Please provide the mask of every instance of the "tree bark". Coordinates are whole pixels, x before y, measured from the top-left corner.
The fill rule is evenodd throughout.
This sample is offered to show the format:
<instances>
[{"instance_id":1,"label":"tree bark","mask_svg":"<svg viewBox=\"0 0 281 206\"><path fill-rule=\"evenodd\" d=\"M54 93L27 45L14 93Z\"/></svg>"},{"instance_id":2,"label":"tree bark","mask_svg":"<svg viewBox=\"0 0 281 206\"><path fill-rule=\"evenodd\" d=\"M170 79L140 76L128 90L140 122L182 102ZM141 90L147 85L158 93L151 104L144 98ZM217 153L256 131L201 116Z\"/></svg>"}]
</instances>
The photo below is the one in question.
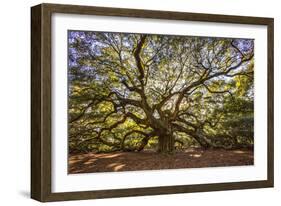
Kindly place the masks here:
<instances>
[{"instance_id":1,"label":"tree bark","mask_svg":"<svg viewBox=\"0 0 281 206\"><path fill-rule=\"evenodd\" d=\"M158 152L161 153L170 154L174 152L175 138L172 134L163 134L159 136L158 148Z\"/></svg>"}]
</instances>

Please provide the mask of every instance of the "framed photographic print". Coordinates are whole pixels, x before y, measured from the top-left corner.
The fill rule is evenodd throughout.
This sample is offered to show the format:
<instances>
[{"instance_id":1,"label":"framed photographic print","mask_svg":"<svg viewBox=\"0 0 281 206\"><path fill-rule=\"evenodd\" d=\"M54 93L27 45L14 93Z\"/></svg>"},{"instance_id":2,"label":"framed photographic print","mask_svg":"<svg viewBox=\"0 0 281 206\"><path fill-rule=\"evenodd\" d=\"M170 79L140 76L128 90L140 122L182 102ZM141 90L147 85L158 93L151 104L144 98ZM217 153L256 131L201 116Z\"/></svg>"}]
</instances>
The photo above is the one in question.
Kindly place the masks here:
<instances>
[{"instance_id":1,"label":"framed photographic print","mask_svg":"<svg viewBox=\"0 0 281 206\"><path fill-rule=\"evenodd\" d=\"M31 97L31 197L41 202L146 195L273 187L274 178L273 157L274 152L273 131L273 19L269 18L144 10L49 4L41 4L31 8Z\"/></svg>"}]
</instances>

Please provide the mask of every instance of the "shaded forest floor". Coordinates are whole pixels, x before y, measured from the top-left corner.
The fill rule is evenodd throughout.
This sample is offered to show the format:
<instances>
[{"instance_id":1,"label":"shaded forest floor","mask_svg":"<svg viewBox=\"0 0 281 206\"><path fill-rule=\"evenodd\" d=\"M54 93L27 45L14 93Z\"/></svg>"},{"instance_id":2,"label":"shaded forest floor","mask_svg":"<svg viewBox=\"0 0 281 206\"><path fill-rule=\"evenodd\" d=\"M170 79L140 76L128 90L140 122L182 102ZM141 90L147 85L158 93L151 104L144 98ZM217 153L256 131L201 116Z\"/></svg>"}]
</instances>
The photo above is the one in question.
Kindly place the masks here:
<instances>
[{"instance_id":1,"label":"shaded forest floor","mask_svg":"<svg viewBox=\"0 0 281 206\"><path fill-rule=\"evenodd\" d=\"M159 154L154 152L145 151L141 152L122 152L102 153L98 154L94 153L76 154L70 154L68 162L70 167L68 169L70 174L79 173L106 172L121 171L151 170L165 169L188 168L214 167L225 166L232 166L253 165L254 159L252 150L244 149L234 150L212 149L207 150L197 149L191 149L178 152L172 155Z\"/></svg>"}]
</instances>

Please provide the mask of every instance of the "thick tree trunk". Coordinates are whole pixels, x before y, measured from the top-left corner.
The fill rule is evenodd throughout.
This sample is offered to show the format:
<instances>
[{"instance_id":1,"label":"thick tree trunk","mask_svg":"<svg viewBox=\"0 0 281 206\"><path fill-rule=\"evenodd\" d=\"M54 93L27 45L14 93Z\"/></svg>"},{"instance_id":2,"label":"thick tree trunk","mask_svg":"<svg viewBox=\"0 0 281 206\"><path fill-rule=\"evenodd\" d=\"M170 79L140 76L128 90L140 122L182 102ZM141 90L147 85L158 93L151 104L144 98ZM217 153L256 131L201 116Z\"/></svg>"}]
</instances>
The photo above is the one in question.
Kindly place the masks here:
<instances>
[{"instance_id":1,"label":"thick tree trunk","mask_svg":"<svg viewBox=\"0 0 281 206\"><path fill-rule=\"evenodd\" d=\"M159 136L158 151L159 153L163 153L170 154L174 152L175 141L175 137L171 134L164 134L166 135L161 135Z\"/></svg>"}]
</instances>

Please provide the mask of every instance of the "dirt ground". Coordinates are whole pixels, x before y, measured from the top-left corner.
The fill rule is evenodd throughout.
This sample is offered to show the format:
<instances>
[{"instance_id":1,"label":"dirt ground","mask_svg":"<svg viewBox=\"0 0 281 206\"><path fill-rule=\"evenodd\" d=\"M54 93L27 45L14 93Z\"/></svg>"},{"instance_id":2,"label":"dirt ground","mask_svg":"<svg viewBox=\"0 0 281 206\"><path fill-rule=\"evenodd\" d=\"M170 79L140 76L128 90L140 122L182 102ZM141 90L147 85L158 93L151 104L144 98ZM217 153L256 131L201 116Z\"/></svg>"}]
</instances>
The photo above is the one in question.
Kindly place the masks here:
<instances>
[{"instance_id":1,"label":"dirt ground","mask_svg":"<svg viewBox=\"0 0 281 206\"><path fill-rule=\"evenodd\" d=\"M189 150L178 152L172 155L159 154L154 152L145 151L141 152L121 152L103 153L97 154L93 153L81 154L71 154L68 161L69 165L68 170L70 174L79 173L107 172L120 171L152 170L166 169L187 168L215 167L224 166L232 166L253 165L254 162L253 151L245 149L235 150L226 150L218 149L214 150L190 149Z\"/></svg>"}]
</instances>

